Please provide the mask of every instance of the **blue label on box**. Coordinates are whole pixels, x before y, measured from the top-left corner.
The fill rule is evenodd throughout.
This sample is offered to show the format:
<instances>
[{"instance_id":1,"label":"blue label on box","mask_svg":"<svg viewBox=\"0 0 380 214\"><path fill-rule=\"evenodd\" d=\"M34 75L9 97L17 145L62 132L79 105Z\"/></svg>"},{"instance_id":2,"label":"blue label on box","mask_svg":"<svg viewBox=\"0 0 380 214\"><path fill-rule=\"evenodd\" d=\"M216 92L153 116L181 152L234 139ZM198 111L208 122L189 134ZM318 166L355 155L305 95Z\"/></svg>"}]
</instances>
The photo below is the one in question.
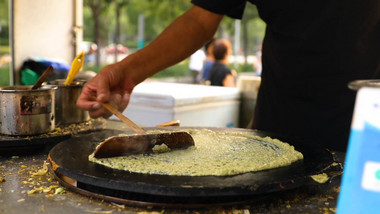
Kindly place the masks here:
<instances>
[{"instance_id":1,"label":"blue label on box","mask_svg":"<svg viewBox=\"0 0 380 214\"><path fill-rule=\"evenodd\" d=\"M379 126L380 120L380 104L380 89L372 89L359 94L365 99L357 99L357 102L362 100L362 103L356 105L350 138L349 145L347 152L346 159L338 203L337 214L356 213L380 213L380 130Z\"/></svg>"}]
</instances>

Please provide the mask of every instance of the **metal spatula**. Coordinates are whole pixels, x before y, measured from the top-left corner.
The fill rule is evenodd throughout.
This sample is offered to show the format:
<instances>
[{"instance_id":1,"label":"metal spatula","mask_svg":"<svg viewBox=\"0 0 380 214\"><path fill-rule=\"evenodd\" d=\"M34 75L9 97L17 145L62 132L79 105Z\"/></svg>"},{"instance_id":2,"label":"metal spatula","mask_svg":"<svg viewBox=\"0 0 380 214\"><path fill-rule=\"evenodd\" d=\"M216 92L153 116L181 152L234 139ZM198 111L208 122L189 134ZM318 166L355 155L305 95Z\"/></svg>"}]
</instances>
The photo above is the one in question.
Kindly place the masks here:
<instances>
[{"instance_id":1,"label":"metal spatula","mask_svg":"<svg viewBox=\"0 0 380 214\"><path fill-rule=\"evenodd\" d=\"M192 137L188 132L182 131L164 133L154 134L148 134L140 127L118 111L114 107L107 103L100 103L104 107L112 113L114 114L127 125L135 131L138 135L119 136L115 136L107 139L99 145L96 149L94 153L94 158L102 158L120 156L128 155L132 154L147 153L152 152L155 145L159 145L164 144L172 150L175 149L183 149L194 145L194 141Z\"/></svg>"}]
</instances>

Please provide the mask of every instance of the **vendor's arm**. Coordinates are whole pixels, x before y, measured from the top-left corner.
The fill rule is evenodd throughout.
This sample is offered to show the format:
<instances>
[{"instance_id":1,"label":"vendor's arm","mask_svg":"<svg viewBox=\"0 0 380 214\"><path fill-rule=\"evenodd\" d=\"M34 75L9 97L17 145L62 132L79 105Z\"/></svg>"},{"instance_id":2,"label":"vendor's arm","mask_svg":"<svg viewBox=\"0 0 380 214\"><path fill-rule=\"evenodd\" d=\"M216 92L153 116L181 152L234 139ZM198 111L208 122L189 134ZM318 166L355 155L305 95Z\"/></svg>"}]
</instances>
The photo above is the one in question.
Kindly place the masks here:
<instances>
[{"instance_id":1,"label":"vendor's arm","mask_svg":"<svg viewBox=\"0 0 380 214\"><path fill-rule=\"evenodd\" d=\"M90 111L90 116L94 118L102 116L108 118L111 114L90 98L96 94L98 102L109 102L121 111L125 109L128 104L130 95L134 87L145 79L166 68L177 63L186 58L212 38L216 31L223 16L203 9L197 6L194 6L178 18L157 37L154 41L144 48L128 56L120 62L106 66L93 79L86 83L80 96L77 102L77 107Z\"/></svg>"}]
</instances>

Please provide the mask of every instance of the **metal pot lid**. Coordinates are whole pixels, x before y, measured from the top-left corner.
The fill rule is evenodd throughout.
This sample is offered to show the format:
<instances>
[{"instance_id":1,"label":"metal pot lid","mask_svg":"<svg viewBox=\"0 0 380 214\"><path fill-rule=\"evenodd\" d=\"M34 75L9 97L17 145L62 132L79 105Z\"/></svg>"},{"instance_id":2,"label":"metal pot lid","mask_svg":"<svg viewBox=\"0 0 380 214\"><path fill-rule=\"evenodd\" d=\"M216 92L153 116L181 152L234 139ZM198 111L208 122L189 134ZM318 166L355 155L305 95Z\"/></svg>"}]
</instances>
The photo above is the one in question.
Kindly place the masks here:
<instances>
[{"instance_id":1,"label":"metal pot lid","mask_svg":"<svg viewBox=\"0 0 380 214\"><path fill-rule=\"evenodd\" d=\"M56 90L57 88L57 86L51 85L44 85L37 89L35 89L31 90L32 86L28 86L23 85L19 86L8 86L0 87L0 93L29 93L33 94L39 92L45 91Z\"/></svg>"},{"instance_id":2,"label":"metal pot lid","mask_svg":"<svg viewBox=\"0 0 380 214\"><path fill-rule=\"evenodd\" d=\"M49 153L49 160L55 173L66 176L75 180L79 183L115 190L161 196L192 197L214 197L261 194L295 188L307 184L315 184L315 182L310 176L325 172L333 163L333 155L327 150L315 145L311 145L298 142L289 142L297 150L303 153L304 159L287 166L274 169L228 176L175 176L133 173L125 171L112 169L95 163L89 162L88 157L99 143L108 137L117 135L125 132L118 130L102 130L66 140L56 145ZM229 132L249 132L261 136L270 136L266 133L247 129L229 128L208 128L216 131ZM190 128L194 129L194 127L172 127L170 128L159 128L167 130L181 130ZM203 129L206 127L198 127L195 129ZM279 138L281 140L287 140Z\"/></svg>"}]
</instances>

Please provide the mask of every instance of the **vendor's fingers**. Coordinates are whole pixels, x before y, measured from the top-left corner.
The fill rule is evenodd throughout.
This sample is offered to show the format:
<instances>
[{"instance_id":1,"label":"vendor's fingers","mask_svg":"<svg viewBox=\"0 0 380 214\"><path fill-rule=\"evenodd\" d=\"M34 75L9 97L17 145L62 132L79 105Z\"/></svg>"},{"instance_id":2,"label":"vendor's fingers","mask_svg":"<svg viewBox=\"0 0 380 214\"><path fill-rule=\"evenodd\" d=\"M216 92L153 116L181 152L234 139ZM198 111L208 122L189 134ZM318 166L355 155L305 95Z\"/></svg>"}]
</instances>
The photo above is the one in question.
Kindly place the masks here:
<instances>
[{"instance_id":1,"label":"vendor's fingers","mask_svg":"<svg viewBox=\"0 0 380 214\"><path fill-rule=\"evenodd\" d=\"M115 94L111 94L110 98L110 102L109 103L115 108L119 111L122 111L126 108L123 105L122 95L118 93L113 93Z\"/></svg>"},{"instance_id":2,"label":"vendor's fingers","mask_svg":"<svg viewBox=\"0 0 380 214\"><path fill-rule=\"evenodd\" d=\"M97 101L102 102L106 102L111 100L110 90L110 86L108 82L109 81L99 81L97 85L97 90L96 88L97 94Z\"/></svg>"},{"instance_id":3,"label":"vendor's fingers","mask_svg":"<svg viewBox=\"0 0 380 214\"><path fill-rule=\"evenodd\" d=\"M90 110L94 108L94 104L95 106L97 103L92 97L96 95L96 87L94 87L90 82L85 84L80 95L77 100L77 102L76 104L78 108L86 110Z\"/></svg>"},{"instance_id":4,"label":"vendor's fingers","mask_svg":"<svg viewBox=\"0 0 380 214\"><path fill-rule=\"evenodd\" d=\"M90 117L92 118L96 118L103 117L107 119L108 118L112 115L112 113L108 111L108 110L103 107L99 108L101 109L94 110L90 110L89 113Z\"/></svg>"},{"instance_id":5,"label":"vendor's fingers","mask_svg":"<svg viewBox=\"0 0 380 214\"><path fill-rule=\"evenodd\" d=\"M112 113L107 110L101 103L97 101L91 108L89 112L90 117L95 118L101 117L108 118L113 115L112 114ZM120 111L124 110L125 107L122 106L122 97L120 94L116 93L110 95L110 100L108 103L112 106Z\"/></svg>"},{"instance_id":6,"label":"vendor's fingers","mask_svg":"<svg viewBox=\"0 0 380 214\"><path fill-rule=\"evenodd\" d=\"M129 93L125 93L122 98L121 103L120 105L122 109L120 110L124 110L127 106L129 103L130 99L130 95Z\"/></svg>"},{"instance_id":7,"label":"vendor's fingers","mask_svg":"<svg viewBox=\"0 0 380 214\"><path fill-rule=\"evenodd\" d=\"M78 98L76 104L77 107L84 110L90 110L94 107L93 106L97 104L97 102L95 101L90 100L87 95L81 94Z\"/></svg>"},{"instance_id":8,"label":"vendor's fingers","mask_svg":"<svg viewBox=\"0 0 380 214\"><path fill-rule=\"evenodd\" d=\"M89 110L94 109L94 105L96 105L99 103L92 99L91 100L91 95L88 95L88 93L83 93L85 92L81 93L77 100L76 105L79 108L85 110Z\"/></svg>"},{"instance_id":9,"label":"vendor's fingers","mask_svg":"<svg viewBox=\"0 0 380 214\"><path fill-rule=\"evenodd\" d=\"M101 109L103 106L98 102L96 102L91 106L90 111L95 111Z\"/></svg>"}]
</instances>

